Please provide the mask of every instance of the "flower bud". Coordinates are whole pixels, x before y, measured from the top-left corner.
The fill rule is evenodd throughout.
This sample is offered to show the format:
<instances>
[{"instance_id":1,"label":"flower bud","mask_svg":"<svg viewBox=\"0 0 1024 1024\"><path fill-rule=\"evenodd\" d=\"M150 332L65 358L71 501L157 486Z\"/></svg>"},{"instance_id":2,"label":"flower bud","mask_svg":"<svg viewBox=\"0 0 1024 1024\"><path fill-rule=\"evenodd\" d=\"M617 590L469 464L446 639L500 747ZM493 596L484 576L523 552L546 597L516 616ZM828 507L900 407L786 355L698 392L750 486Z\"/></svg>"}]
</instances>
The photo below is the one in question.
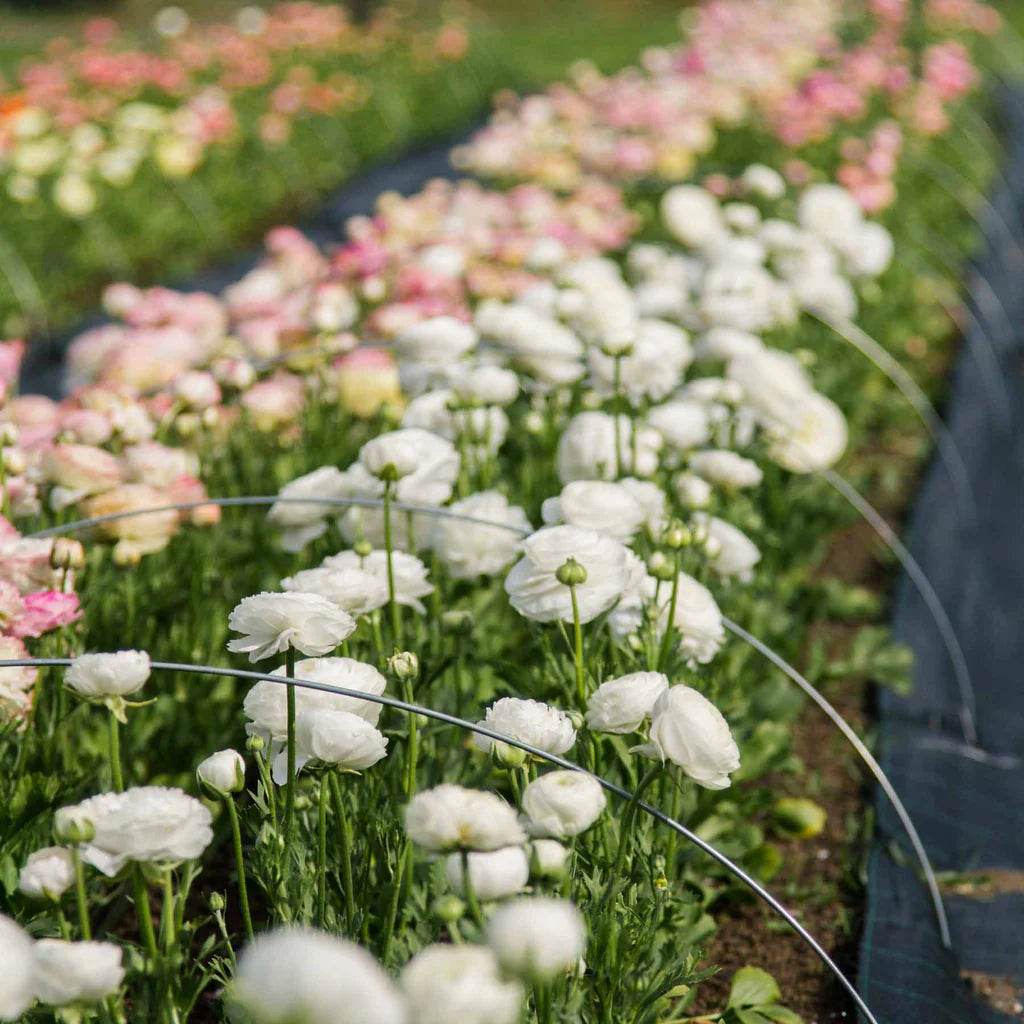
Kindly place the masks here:
<instances>
[{"instance_id":1,"label":"flower bud","mask_svg":"<svg viewBox=\"0 0 1024 1024\"><path fill-rule=\"evenodd\" d=\"M534 876L544 878L560 879L564 877L569 856L569 849L555 839L536 839L530 845L530 860L531 872Z\"/></svg>"},{"instance_id":2,"label":"flower bud","mask_svg":"<svg viewBox=\"0 0 1024 1024\"><path fill-rule=\"evenodd\" d=\"M540 435L544 430L545 422L544 417L540 412L534 411L530 411L524 418L524 426L527 432L533 435Z\"/></svg>"},{"instance_id":3,"label":"flower bud","mask_svg":"<svg viewBox=\"0 0 1024 1024\"><path fill-rule=\"evenodd\" d=\"M0 423L0 447L6 447L11 446L17 443L19 435L19 431L17 425L8 421Z\"/></svg>"},{"instance_id":4,"label":"flower bud","mask_svg":"<svg viewBox=\"0 0 1024 1024\"><path fill-rule=\"evenodd\" d=\"M55 540L51 550L50 561L51 567L55 569L82 569L85 564L85 554L83 545L78 541L70 538L60 537Z\"/></svg>"},{"instance_id":5,"label":"flower bud","mask_svg":"<svg viewBox=\"0 0 1024 1024\"><path fill-rule=\"evenodd\" d=\"M360 558L366 558L374 551L373 546L368 540L360 538L353 545L353 552Z\"/></svg>"},{"instance_id":6,"label":"flower bud","mask_svg":"<svg viewBox=\"0 0 1024 1024\"><path fill-rule=\"evenodd\" d=\"M392 677L401 682L413 681L419 676L419 661L415 653L409 652L396 652L393 656L387 659L387 670Z\"/></svg>"},{"instance_id":7,"label":"flower bud","mask_svg":"<svg viewBox=\"0 0 1024 1024\"><path fill-rule=\"evenodd\" d=\"M212 912L218 913L224 910L225 906L225 902L224 898L220 893L214 892L209 896L209 905Z\"/></svg>"},{"instance_id":8,"label":"flower bud","mask_svg":"<svg viewBox=\"0 0 1024 1024\"><path fill-rule=\"evenodd\" d=\"M95 828L91 820L67 814L63 815L59 811L54 820L54 835L59 843L74 846L91 842L95 837Z\"/></svg>"},{"instance_id":9,"label":"flower bud","mask_svg":"<svg viewBox=\"0 0 1024 1024\"><path fill-rule=\"evenodd\" d=\"M583 585L587 579L587 572L585 568L573 558L569 557L556 571L556 578L559 583L568 586Z\"/></svg>"},{"instance_id":10,"label":"flower bud","mask_svg":"<svg viewBox=\"0 0 1024 1024\"><path fill-rule=\"evenodd\" d=\"M442 628L446 631L458 635L465 635L471 632L473 624L473 615L469 610L461 609L453 609L443 613L441 617Z\"/></svg>"},{"instance_id":11,"label":"flower bud","mask_svg":"<svg viewBox=\"0 0 1024 1024\"><path fill-rule=\"evenodd\" d=\"M183 438L189 438L195 436L201 428L202 424L200 417L196 414L192 413L184 413L175 418L175 427L179 435Z\"/></svg>"},{"instance_id":12,"label":"flower bud","mask_svg":"<svg viewBox=\"0 0 1024 1024\"><path fill-rule=\"evenodd\" d=\"M62 847L48 847L32 852L18 876L18 889L24 895L31 898L57 901L74 882L74 869L70 851Z\"/></svg>"},{"instance_id":13,"label":"flower bud","mask_svg":"<svg viewBox=\"0 0 1024 1024\"><path fill-rule=\"evenodd\" d=\"M244 786L245 763L241 755L235 750L229 748L217 752L202 761L196 771L198 782L221 796L241 791Z\"/></svg>"},{"instance_id":14,"label":"flower bud","mask_svg":"<svg viewBox=\"0 0 1024 1024\"><path fill-rule=\"evenodd\" d=\"M246 747L250 752L258 752L263 750L265 746L265 742L262 736L256 734L252 734L247 738Z\"/></svg>"},{"instance_id":15,"label":"flower bud","mask_svg":"<svg viewBox=\"0 0 1024 1024\"><path fill-rule=\"evenodd\" d=\"M432 904L432 910L436 917L446 924L458 921L466 912L466 903L452 892L435 898Z\"/></svg>"},{"instance_id":16,"label":"flower bud","mask_svg":"<svg viewBox=\"0 0 1024 1024\"><path fill-rule=\"evenodd\" d=\"M663 533L661 539L664 546L672 550L678 550L690 544L693 539L691 532L678 520L672 520Z\"/></svg>"}]
</instances>

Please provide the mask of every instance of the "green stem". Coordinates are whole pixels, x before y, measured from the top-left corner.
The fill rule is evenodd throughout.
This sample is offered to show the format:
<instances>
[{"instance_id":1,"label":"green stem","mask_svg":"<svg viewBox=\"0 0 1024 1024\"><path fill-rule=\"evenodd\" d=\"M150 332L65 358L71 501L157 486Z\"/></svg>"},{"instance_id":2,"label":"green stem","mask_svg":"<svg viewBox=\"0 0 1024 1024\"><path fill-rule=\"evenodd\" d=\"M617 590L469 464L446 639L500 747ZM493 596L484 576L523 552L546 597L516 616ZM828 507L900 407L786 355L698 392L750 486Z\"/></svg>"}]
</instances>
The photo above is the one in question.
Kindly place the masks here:
<instances>
[{"instance_id":1,"label":"green stem","mask_svg":"<svg viewBox=\"0 0 1024 1024\"><path fill-rule=\"evenodd\" d=\"M573 584L569 587L571 599L573 616L574 636L575 666L577 693L581 707L585 707L587 698L584 674L583 639L576 588Z\"/></svg>"},{"instance_id":2,"label":"green stem","mask_svg":"<svg viewBox=\"0 0 1024 1024\"><path fill-rule=\"evenodd\" d=\"M388 955L398 916L398 906L411 846L411 841L406 837L398 862L398 866L391 884L390 898L381 943L380 961L386 966Z\"/></svg>"},{"instance_id":3,"label":"green stem","mask_svg":"<svg viewBox=\"0 0 1024 1024\"><path fill-rule=\"evenodd\" d=\"M224 800L227 807L232 830L233 843L238 877L238 887L239 901L247 940L252 941L254 933L248 896L240 825L237 810L231 795L225 795Z\"/></svg>"},{"instance_id":4,"label":"green stem","mask_svg":"<svg viewBox=\"0 0 1024 1024\"><path fill-rule=\"evenodd\" d=\"M84 940L91 940L91 930L89 918L85 883L84 868L79 848L75 845L71 847L71 851L75 880L75 892L79 921L80 937Z\"/></svg>"},{"instance_id":5,"label":"green stem","mask_svg":"<svg viewBox=\"0 0 1024 1024\"><path fill-rule=\"evenodd\" d=\"M150 907L146 882L142 872L142 868L137 863L132 866L132 876L134 896L140 932L147 955L154 960L158 957L159 953Z\"/></svg>"},{"instance_id":6,"label":"green stem","mask_svg":"<svg viewBox=\"0 0 1024 1024\"><path fill-rule=\"evenodd\" d=\"M674 553L674 566L675 570L672 585L668 609L668 616L659 654L657 667L658 671L663 671L668 661L673 633L675 628L674 623L679 587L680 565L680 555L678 549Z\"/></svg>"},{"instance_id":7,"label":"green stem","mask_svg":"<svg viewBox=\"0 0 1024 1024\"><path fill-rule=\"evenodd\" d=\"M175 897L173 885L173 875L171 869L164 872L163 887L163 900L161 912L161 936L165 951L169 953L173 950L177 940L177 933L175 916Z\"/></svg>"},{"instance_id":8,"label":"green stem","mask_svg":"<svg viewBox=\"0 0 1024 1024\"><path fill-rule=\"evenodd\" d=\"M621 364L621 357L617 355L613 359L613 412L616 480L620 479L622 475L621 421L620 414Z\"/></svg>"},{"instance_id":9,"label":"green stem","mask_svg":"<svg viewBox=\"0 0 1024 1024\"><path fill-rule=\"evenodd\" d=\"M124 785L121 762L119 732L119 723L116 717L111 713L109 717L109 753L113 787L116 792L124 791Z\"/></svg>"},{"instance_id":10,"label":"green stem","mask_svg":"<svg viewBox=\"0 0 1024 1024\"><path fill-rule=\"evenodd\" d=\"M336 773L331 773L330 781L336 816L338 817L341 840L341 855L342 881L346 906L347 929L351 930L354 926L356 911L352 864L353 838L351 824L345 811L340 779Z\"/></svg>"},{"instance_id":11,"label":"green stem","mask_svg":"<svg viewBox=\"0 0 1024 1024\"><path fill-rule=\"evenodd\" d=\"M486 926L471 877L469 861L469 853L466 849L460 851L463 885L471 918L482 934Z\"/></svg>"},{"instance_id":12,"label":"green stem","mask_svg":"<svg viewBox=\"0 0 1024 1024\"><path fill-rule=\"evenodd\" d=\"M401 627L400 609L396 599L393 565L393 545L391 519L392 490L394 485L389 481L385 483L384 502L384 532L389 603L392 631L392 642L398 647Z\"/></svg>"},{"instance_id":13,"label":"green stem","mask_svg":"<svg viewBox=\"0 0 1024 1024\"><path fill-rule=\"evenodd\" d=\"M325 773L321 778L319 796L317 886L317 925L322 931L325 927L326 905L326 872L327 850L327 807L330 788L327 776Z\"/></svg>"},{"instance_id":14,"label":"green stem","mask_svg":"<svg viewBox=\"0 0 1024 1024\"><path fill-rule=\"evenodd\" d=\"M416 790L416 775L419 747L418 725L416 713L411 713L407 716L409 725L409 738L407 755L405 788L406 792L406 799L410 801ZM403 699L410 704L415 700L411 680L405 680L402 685Z\"/></svg>"},{"instance_id":15,"label":"green stem","mask_svg":"<svg viewBox=\"0 0 1024 1024\"><path fill-rule=\"evenodd\" d=\"M294 811L295 793L296 758L296 688L292 683L286 686L287 714L287 772L284 816L282 829L287 849L287 845L290 839ZM286 674L289 679L295 679L295 648L289 647L286 654Z\"/></svg>"},{"instance_id":16,"label":"green stem","mask_svg":"<svg viewBox=\"0 0 1024 1024\"><path fill-rule=\"evenodd\" d=\"M644 793L663 770L663 765L659 762L654 765L643 778L636 789L623 817L615 863L609 879L609 887L605 899L622 874L625 860L625 853L638 806Z\"/></svg>"}]
</instances>

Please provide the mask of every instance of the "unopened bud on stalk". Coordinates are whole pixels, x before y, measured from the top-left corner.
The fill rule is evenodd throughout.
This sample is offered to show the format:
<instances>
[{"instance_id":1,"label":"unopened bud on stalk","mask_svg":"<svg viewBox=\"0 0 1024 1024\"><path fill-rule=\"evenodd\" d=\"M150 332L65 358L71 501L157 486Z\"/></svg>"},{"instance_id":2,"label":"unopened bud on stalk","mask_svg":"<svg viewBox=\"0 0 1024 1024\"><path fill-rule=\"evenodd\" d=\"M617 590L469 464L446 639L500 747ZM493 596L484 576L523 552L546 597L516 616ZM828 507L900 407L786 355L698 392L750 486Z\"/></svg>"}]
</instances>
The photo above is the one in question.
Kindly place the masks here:
<instances>
[{"instance_id":1,"label":"unopened bud on stalk","mask_svg":"<svg viewBox=\"0 0 1024 1024\"><path fill-rule=\"evenodd\" d=\"M415 653L409 652L396 652L393 656L387 659L387 670L392 677L401 682L413 681L419 676L419 661Z\"/></svg>"},{"instance_id":2,"label":"unopened bud on stalk","mask_svg":"<svg viewBox=\"0 0 1024 1024\"><path fill-rule=\"evenodd\" d=\"M77 846L81 844L91 842L95 836L95 828L91 820L84 818L78 818L58 811L54 819L54 835L59 843L71 846Z\"/></svg>"},{"instance_id":3,"label":"unopened bud on stalk","mask_svg":"<svg viewBox=\"0 0 1024 1024\"><path fill-rule=\"evenodd\" d=\"M244 787L245 764L241 754L230 748L216 752L198 765L196 772L198 781L220 796L241 791Z\"/></svg>"},{"instance_id":4,"label":"unopened bud on stalk","mask_svg":"<svg viewBox=\"0 0 1024 1024\"><path fill-rule=\"evenodd\" d=\"M8 421L0 423L0 447L8 447L17 443L19 435L19 431L17 425Z\"/></svg>"},{"instance_id":5,"label":"unopened bud on stalk","mask_svg":"<svg viewBox=\"0 0 1024 1024\"><path fill-rule=\"evenodd\" d=\"M690 530L678 520L672 520L662 534L662 544L666 547L672 550L678 550L690 544L694 540Z\"/></svg>"},{"instance_id":6,"label":"unopened bud on stalk","mask_svg":"<svg viewBox=\"0 0 1024 1024\"><path fill-rule=\"evenodd\" d=\"M177 431L182 438L189 438L197 434L200 429L202 424L199 416L193 413L183 413L175 419L175 427Z\"/></svg>"},{"instance_id":7,"label":"unopened bud on stalk","mask_svg":"<svg viewBox=\"0 0 1024 1024\"><path fill-rule=\"evenodd\" d=\"M441 617L442 628L446 631L459 635L465 635L471 631L473 623L473 614L467 609L453 609L443 613Z\"/></svg>"},{"instance_id":8,"label":"unopened bud on stalk","mask_svg":"<svg viewBox=\"0 0 1024 1024\"><path fill-rule=\"evenodd\" d=\"M633 334L627 333L621 333L619 335L607 338L603 342L601 348L602 353L607 356L613 358L627 357L633 353L634 339Z\"/></svg>"},{"instance_id":9,"label":"unopened bud on stalk","mask_svg":"<svg viewBox=\"0 0 1024 1024\"><path fill-rule=\"evenodd\" d=\"M573 557L569 557L556 571L556 579L565 586L577 586L585 583L587 579L587 572L584 566L577 561Z\"/></svg>"},{"instance_id":10,"label":"unopened bud on stalk","mask_svg":"<svg viewBox=\"0 0 1024 1024\"><path fill-rule=\"evenodd\" d=\"M246 748L251 752L259 752L263 750L265 746L265 742L262 736L257 734L253 734L248 737L246 744Z\"/></svg>"},{"instance_id":11,"label":"unopened bud on stalk","mask_svg":"<svg viewBox=\"0 0 1024 1024\"><path fill-rule=\"evenodd\" d=\"M224 897L220 893L214 892L209 896L209 905L212 912L219 913L223 911L226 905Z\"/></svg>"},{"instance_id":12,"label":"unopened bud on stalk","mask_svg":"<svg viewBox=\"0 0 1024 1024\"><path fill-rule=\"evenodd\" d=\"M657 580L664 582L671 581L675 575L675 569L671 562L661 552L657 552L651 556L648 562L648 567L651 574Z\"/></svg>"},{"instance_id":13,"label":"unopened bud on stalk","mask_svg":"<svg viewBox=\"0 0 1024 1024\"><path fill-rule=\"evenodd\" d=\"M77 540L62 537L55 540L50 555L50 566L55 569L73 569L77 570L83 568L85 564L85 554L83 545Z\"/></svg>"},{"instance_id":14,"label":"unopened bud on stalk","mask_svg":"<svg viewBox=\"0 0 1024 1024\"><path fill-rule=\"evenodd\" d=\"M530 411L524 418L524 425L527 432L534 435L538 435L544 431L544 417L539 411Z\"/></svg>"},{"instance_id":15,"label":"unopened bud on stalk","mask_svg":"<svg viewBox=\"0 0 1024 1024\"><path fill-rule=\"evenodd\" d=\"M369 556L374 549L371 543L363 537L355 541L353 548L354 553L360 558L365 558Z\"/></svg>"},{"instance_id":16,"label":"unopened bud on stalk","mask_svg":"<svg viewBox=\"0 0 1024 1024\"><path fill-rule=\"evenodd\" d=\"M454 894L449 893L438 897L432 902L432 909L435 915L442 921L449 924L457 921L463 917L466 911L466 905L464 901Z\"/></svg>"}]
</instances>

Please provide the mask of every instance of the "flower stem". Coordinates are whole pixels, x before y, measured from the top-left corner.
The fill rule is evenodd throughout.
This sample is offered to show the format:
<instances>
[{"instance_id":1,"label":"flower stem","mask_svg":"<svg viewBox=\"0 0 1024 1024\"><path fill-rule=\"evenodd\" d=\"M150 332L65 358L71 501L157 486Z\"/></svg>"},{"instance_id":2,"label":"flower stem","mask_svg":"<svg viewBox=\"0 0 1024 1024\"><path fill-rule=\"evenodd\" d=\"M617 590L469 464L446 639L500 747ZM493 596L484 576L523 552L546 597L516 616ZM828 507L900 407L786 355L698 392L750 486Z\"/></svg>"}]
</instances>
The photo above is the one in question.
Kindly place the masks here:
<instances>
[{"instance_id":1,"label":"flower stem","mask_svg":"<svg viewBox=\"0 0 1024 1024\"><path fill-rule=\"evenodd\" d=\"M621 356L615 355L613 359L613 412L616 480L622 478L622 454L621 421L620 413L621 409Z\"/></svg>"},{"instance_id":2,"label":"flower stem","mask_svg":"<svg viewBox=\"0 0 1024 1024\"><path fill-rule=\"evenodd\" d=\"M416 774L419 748L418 725L416 713L411 713L407 716L409 727L408 755L406 767L406 780L405 787L407 800L411 800L416 790ZM411 680L405 680L402 685L403 699L410 704L414 702L414 697Z\"/></svg>"},{"instance_id":3,"label":"flower stem","mask_svg":"<svg viewBox=\"0 0 1024 1024\"><path fill-rule=\"evenodd\" d=\"M486 926L471 877L468 851L464 849L460 851L463 886L471 918L482 933Z\"/></svg>"},{"instance_id":4,"label":"flower stem","mask_svg":"<svg viewBox=\"0 0 1024 1024\"><path fill-rule=\"evenodd\" d=\"M132 868L132 877L135 902L140 931L144 946L149 957L155 960L159 955L156 937L149 902L147 887L141 866L135 864Z\"/></svg>"},{"instance_id":5,"label":"flower stem","mask_svg":"<svg viewBox=\"0 0 1024 1024\"><path fill-rule=\"evenodd\" d=\"M341 842L341 856L342 878L346 907L347 927L350 931L354 926L356 910L352 865L353 836L351 826L344 805L340 779L336 773L331 773L330 782L336 815L338 819Z\"/></svg>"},{"instance_id":6,"label":"flower stem","mask_svg":"<svg viewBox=\"0 0 1024 1024\"><path fill-rule=\"evenodd\" d=\"M606 898L621 875L624 867L626 849L638 806L644 793L663 770L663 765L659 762L654 765L642 779L634 792L633 797L626 809L622 824L614 867L610 875L609 888L606 892Z\"/></svg>"},{"instance_id":7,"label":"flower stem","mask_svg":"<svg viewBox=\"0 0 1024 1024\"><path fill-rule=\"evenodd\" d=\"M75 878L75 889L81 939L86 940L91 939L91 931L86 894L84 870L79 847L74 844L71 848L72 860Z\"/></svg>"},{"instance_id":8,"label":"flower stem","mask_svg":"<svg viewBox=\"0 0 1024 1024\"><path fill-rule=\"evenodd\" d=\"M318 851L317 874L317 927L323 930L325 926L326 906L326 870L327 848L327 808L329 792L329 784L327 776L323 774L320 785L318 811Z\"/></svg>"},{"instance_id":9,"label":"flower stem","mask_svg":"<svg viewBox=\"0 0 1024 1024\"><path fill-rule=\"evenodd\" d=\"M391 883L391 896L386 914L383 933L381 942L380 961L386 965L389 951L397 920L399 900L406 870L411 868L410 860L411 848L411 841L406 837L399 859L397 869Z\"/></svg>"},{"instance_id":10,"label":"flower stem","mask_svg":"<svg viewBox=\"0 0 1024 1024\"><path fill-rule=\"evenodd\" d=\"M674 623L679 587L680 565L680 555L678 549L674 553L674 565L675 569L668 608L668 616L659 654L657 670L662 672L667 664L671 646L672 637L675 627Z\"/></svg>"},{"instance_id":11,"label":"flower stem","mask_svg":"<svg viewBox=\"0 0 1024 1024\"><path fill-rule=\"evenodd\" d=\"M393 485L389 480L385 483L384 502L384 532L389 603L392 631L392 642L398 646L401 627L400 609L396 599L393 564L393 544L391 518L392 491Z\"/></svg>"},{"instance_id":12,"label":"flower stem","mask_svg":"<svg viewBox=\"0 0 1024 1024\"><path fill-rule=\"evenodd\" d=\"M175 907L175 897L173 885L173 875L171 870L167 870L164 874L163 885L163 900L161 912L161 936L165 951L170 953L176 944L177 938Z\"/></svg>"},{"instance_id":13,"label":"flower stem","mask_svg":"<svg viewBox=\"0 0 1024 1024\"><path fill-rule=\"evenodd\" d=\"M238 889L239 899L247 940L251 941L254 936L254 932L248 898L241 833L237 810L231 795L225 795L224 800L227 807L231 824L238 879Z\"/></svg>"},{"instance_id":14,"label":"flower stem","mask_svg":"<svg viewBox=\"0 0 1024 1024\"><path fill-rule=\"evenodd\" d=\"M282 830L287 845L291 831L295 800L296 750L296 690L294 684L288 684L286 688L287 712L287 769L285 805ZM286 654L286 674L289 679L295 679L295 648L289 647Z\"/></svg>"},{"instance_id":15,"label":"flower stem","mask_svg":"<svg viewBox=\"0 0 1024 1024\"><path fill-rule=\"evenodd\" d=\"M111 713L109 717L109 757L111 766L112 784L115 791L122 792L124 788L120 750L119 723L116 717Z\"/></svg>"},{"instance_id":16,"label":"flower stem","mask_svg":"<svg viewBox=\"0 0 1024 1024\"><path fill-rule=\"evenodd\" d=\"M583 640L579 609L575 585L569 587L573 612L575 667L577 693L581 706L585 706L587 698L584 674Z\"/></svg>"}]
</instances>

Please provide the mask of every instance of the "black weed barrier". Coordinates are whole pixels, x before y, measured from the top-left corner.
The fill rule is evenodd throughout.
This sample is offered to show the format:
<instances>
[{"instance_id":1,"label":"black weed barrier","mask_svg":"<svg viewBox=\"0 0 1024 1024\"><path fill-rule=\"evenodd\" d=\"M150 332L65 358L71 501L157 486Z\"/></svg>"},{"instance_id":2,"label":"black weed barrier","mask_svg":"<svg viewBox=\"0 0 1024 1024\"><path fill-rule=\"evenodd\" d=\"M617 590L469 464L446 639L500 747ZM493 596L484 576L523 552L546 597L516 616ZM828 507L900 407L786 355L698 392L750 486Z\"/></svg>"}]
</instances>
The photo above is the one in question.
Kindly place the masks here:
<instances>
[{"instance_id":1,"label":"black weed barrier","mask_svg":"<svg viewBox=\"0 0 1024 1024\"><path fill-rule=\"evenodd\" d=\"M927 475L912 517L910 548L933 583L961 639L975 690L976 740L964 726L956 678L926 605L908 579L902 580L895 610L895 630L916 653L914 692L904 697L884 689L880 696L880 758L918 826L937 870L946 873L952 949L944 949L926 891L915 874L898 822L885 800L878 800L879 829L871 861L859 988L882 1024L989 1024L1020 1020L1020 1011L1000 1012L972 993L966 973L1005 980L1007 991L1024 986L1024 893L1002 883L1024 869L1024 514L1024 241L1020 213L1024 203L1024 92L1014 89L1003 96L1007 122L1006 183L992 201L1001 218L982 219L986 249L968 279L968 316L947 419L954 441L964 456L978 504L977 521L971 525L959 516L949 476L937 461Z\"/></svg>"}]
</instances>

